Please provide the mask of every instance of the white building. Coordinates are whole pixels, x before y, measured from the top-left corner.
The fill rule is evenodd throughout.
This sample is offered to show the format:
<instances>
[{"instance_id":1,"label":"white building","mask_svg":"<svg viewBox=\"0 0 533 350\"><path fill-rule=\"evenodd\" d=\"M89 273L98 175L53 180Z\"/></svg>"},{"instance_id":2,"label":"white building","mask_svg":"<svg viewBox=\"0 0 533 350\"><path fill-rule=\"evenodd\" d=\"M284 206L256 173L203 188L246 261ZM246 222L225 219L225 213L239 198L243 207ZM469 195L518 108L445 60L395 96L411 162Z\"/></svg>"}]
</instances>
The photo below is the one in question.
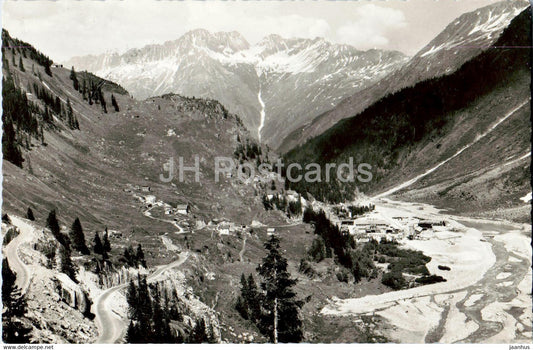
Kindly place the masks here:
<instances>
[{"instance_id":1,"label":"white building","mask_svg":"<svg viewBox=\"0 0 533 350\"><path fill-rule=\"evenodd\" d=\"M190 206L187 204L178 204L176 208L177 213L185 215L188 215L190 210Z\"/></svg>"},{"instance_id":2,"label":"white building","mask_svg":"<svg viewBox=\"0 0 533 350\"><path fill-rule=\"evenodd\" d=\"M221 235L230 235L230 225L228 224L220 224L217 228L218 233Z\"/></svg>"},{"instance_id":3,"label":"white building","mask_svg":"<svg viewBox=\"0 0 533 350\"><path fill-rule=\"evenodd\" d=\"M149 195L145 196L145 202L148 204L154 205L156 202L156 196L152 195Z\"/></svg>"}]
</instances>

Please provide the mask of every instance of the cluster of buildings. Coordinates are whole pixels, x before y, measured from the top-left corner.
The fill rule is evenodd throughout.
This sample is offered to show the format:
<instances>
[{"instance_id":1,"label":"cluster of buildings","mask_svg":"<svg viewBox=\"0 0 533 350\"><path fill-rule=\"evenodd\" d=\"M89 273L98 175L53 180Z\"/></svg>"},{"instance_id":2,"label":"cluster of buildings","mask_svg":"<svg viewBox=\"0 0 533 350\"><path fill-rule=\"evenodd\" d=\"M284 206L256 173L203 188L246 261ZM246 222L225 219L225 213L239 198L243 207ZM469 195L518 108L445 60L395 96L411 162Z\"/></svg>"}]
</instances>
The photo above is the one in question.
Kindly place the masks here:
<instances>
[{"instance_id":1,"label":"cluster of buildings","mask_svg":"<svg viewBox=\"0 0 533 350\"><path fill-rule=\"evenodd\" d=\"M345 219L340 222L340 229L343 234L349 234L355 236L356 240L361 241L367 241L373 238L373 239L380 240L381 238L385 238L389 240L399 240L405 237L405 232L399 225L395 225L395 223L389 222L384 219L373 217L361 217L354 219Z\"/></svg>"},{"instance_id":2,"label":"cluster of buildings","mask_svg":"<svg viewBox=\"0 0 533 350\"><path fill-rule=\"evenodd\" d=\"M207 225L209 227L214 231L220 235L225 235L250 234L253 232L251 227L244 225L236 224L225 219L218 220L213 218ZM267 236L275 235L277 233L275 228L267 228Z\"/></svg>"},{"instance_id":3,"label":"cluster of buildings","mask_svg":"<svg viewBox=\"0 0 533 350\"><path fill-rule=\"evenodd\" d=\"M245 225L239 225L224 219L220 220L216 219L213 219L206 225L211 228L220 235L235 235L239 233L243 234L248 232L251 230Z\"/></svg>"},{"instance_id":4,"label":"cluster of buildings","mask_svg":"<svg viewBox=\"0 0 533 350\"><path fill-rule=\"evenodd\" d=\"M129 192L129 193L137 191L146 192L144 193L151 192L151 187L148 185L136 185L128 184L127 184L125 189L124 187L124 192Z\"/></svg>"},{"instance_id":5,"label":"cluster of buildings","mask_svg":"<svg viewBox=\"0 0 533 350\"><path fill-rule=\"evenodd\" d=\"M179 204L174 207L168 204L165 204L165 214L168 215L177 215L175 214L188 215L190 212L190 205L188 204Z\"/></svg>"},{"instance_id":6,"label":"cluster of buildings","mask_svg":"<svg viewBox=\"0 0 533 350\"><path fill-rule=\"evenodd\" d=\"M151 190L150 186L144 185L140 186L136 185L127 184L127 186L124 190L125 192L132 193L134 197L140 200L143 204L146 209L150 210L155 207L162 207L165 215L187 215L190 213L191 207L189 204L185 203L178 204L174 206L157 199L156 195L150 194ZM135 194L138 192L144 193L141 195Z\"/></svg>"},{"instance_id":7,"label":"cluster of buildings","mask_svg":"<svg viewBox=\"0 0 533 350\"><path fill-rule=\"evenodd\" d=\"M353 235L357 241L367 241L371 239L379 240L384 238L390 241L398 241L405 238L412 239L422 239L424 231L430 231L435 229L440 226L446 226L446 222L442 221L433 221L415 217L401 217L383 218L375 216L363 216L358 218L342 219L339 225L342 233Z\"/></svg>"}]
</instances>

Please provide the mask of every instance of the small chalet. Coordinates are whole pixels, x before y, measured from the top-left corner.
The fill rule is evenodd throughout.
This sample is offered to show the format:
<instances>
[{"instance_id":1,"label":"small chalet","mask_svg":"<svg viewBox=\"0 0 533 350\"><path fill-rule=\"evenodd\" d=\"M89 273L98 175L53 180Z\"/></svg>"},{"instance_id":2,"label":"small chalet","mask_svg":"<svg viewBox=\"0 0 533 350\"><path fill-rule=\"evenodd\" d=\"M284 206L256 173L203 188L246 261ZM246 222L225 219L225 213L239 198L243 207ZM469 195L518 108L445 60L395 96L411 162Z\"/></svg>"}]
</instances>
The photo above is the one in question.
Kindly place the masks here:
<instances>
[{"instance_id":1,"label":"small chalet","mask_svg":"<svg viewBox=\"0 0 533 350\"><path fill-rule=\"evenodd\" d=\"M177 213L185 215L188 215L190 211L190 208L189 204L178 204L176 208Z\"/></svg>"}]
</instances>

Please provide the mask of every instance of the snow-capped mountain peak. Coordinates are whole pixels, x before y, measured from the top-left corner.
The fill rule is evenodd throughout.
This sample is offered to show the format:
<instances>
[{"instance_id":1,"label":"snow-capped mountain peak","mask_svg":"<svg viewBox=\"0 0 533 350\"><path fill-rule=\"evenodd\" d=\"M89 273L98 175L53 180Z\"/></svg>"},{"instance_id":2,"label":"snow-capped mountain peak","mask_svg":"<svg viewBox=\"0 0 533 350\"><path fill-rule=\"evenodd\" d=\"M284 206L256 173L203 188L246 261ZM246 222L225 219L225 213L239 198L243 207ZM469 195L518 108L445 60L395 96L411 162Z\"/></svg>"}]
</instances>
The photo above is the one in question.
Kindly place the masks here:
<instances>
[{"instance_id":1,"label":"snow-capped mountain peak","mask_svg":"<svg viewBox=\"0 0 533 350\"><path fill-rule=\"evenodd\" d=\"M259 130L262 119L263 123L260 129L262 139L275 147L289 131L302 125L310 119L332 107L345 97L371 84L400 66L406 61L406 57L398 52L374 50L362 51L350 46L331 43L322 38L307 39L299 38L284 38L275 34L267 36L254 45L250 45L239 32L210 32L204 29L196 29L186 33L176 40L157 45L149 45L139 49L132 49L121 55L109 54L72 58L68 64L78 69L88 70L124 86L137 98L145 98L171 92L191 96L215 98L241 117L244 123L251 131ZM260 91L265 107L260 103L258 96Z\"/></svg>"}]
</instances>

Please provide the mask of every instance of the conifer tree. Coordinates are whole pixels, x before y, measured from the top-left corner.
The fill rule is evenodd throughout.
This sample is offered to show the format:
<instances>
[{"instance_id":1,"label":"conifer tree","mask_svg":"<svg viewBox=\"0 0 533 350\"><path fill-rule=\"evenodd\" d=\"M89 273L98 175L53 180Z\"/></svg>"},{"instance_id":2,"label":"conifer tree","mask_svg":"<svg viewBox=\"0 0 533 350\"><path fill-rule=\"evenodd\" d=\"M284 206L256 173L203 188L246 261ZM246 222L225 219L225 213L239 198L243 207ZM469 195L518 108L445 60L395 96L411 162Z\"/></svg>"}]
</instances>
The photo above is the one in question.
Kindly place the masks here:
<instances>
[{"instance_id":1,"label":"conifer tree","mask_svg":"<svg viewBox=\"0 0 533 350\"><path fill-rule=\"evenodd\" d=\"M55 113L59 115L61 114L61 102L59 97L57 96L56 96L53 108Z\"/></svg>"},{"instance_id":2,"label":"conifer tree","mask_svg":"<svg viewBox=\"0 0 533 350\"><path fill-rule=\"evenodd\" d=\"M127 296L127 300L129 307L128 311L130 319L134 320L138 320L139 319L138 308L138 303L137 288L133 280L130 280L130 281L128 285Z\"/></svg>"},{"instance_id":3,"label":"conifer tree","mask_svg":"<svg viewBox=\"0 0 533 350\"><path fill-rule=\"evenodd\" d=\"M70 249L64 246L60 246L59 248L60 260L60 271L65 274L69 277L75 282L77 283L76 274L76 268L72 262Z\"/></svg>"},{"instance_id":4,"label":"conifer tree","mask_svg":"<svg viewBox=\"0 0 533 350\"><path fill-rule=\"evenodd\" d=\"M67 122L70 128L72 129L76 129L76 123L74 115L72 106L70 102L70 99L67 98Z\"/></svg>"},{"instance_id":5,"label":"conifer tree","mask_svg":"<svg viewBox=\"0 0 533 350\"><path fill-rule=\"evenodd\" d=\"M49 106L45 106L45 108L43 114L43 120L46 122L50 122L48 123L52 122L52 119L49 112L48 107Z\"/></svg>"},{"instance_id":6,"label":"conifer tree","mask_svg":"<svg viewBox=\"0 0 533 350\"><path fill-rule=\"evenodd\" d=\"M136 324L131 320L126 332L125 339L126 343L131 344L141 343L142 341L140 334L141 332Z\"/></svg>"},{"instance_id":7,"label":"conifer tree","mask_svg":"<svg viewBox=\"0 0 533 350\"><path fill-rule=\"evenodd\" d=\"M108 253L111 252L111 247L108 235L108 231L106 226L105 231L103 238L103 250Z\"/></svg>"},{"instance_id":8,"label":"conifer tree","mask_svg":"<svg viewBox=\"0 0 533 350\"><path fill-rule=\"evenodd\" d=\"M238 298L236 304L236 310L240 313L243 318L248 319L256 323L260 321L261 317L261 303L262 297L257 288L257 284L256 284L252 274L249 275L248 280L243 273L241 276L241 294Z\"/></svg>"},{"instance_id":9,"label":"conifer tree","mask_svg":"<svg viewBox=\"0 0 533 350\"><path fill-rule=\"evenodd\" d=\"M85 78L83 81L82 90L82 98L85 100L87 100L87 86Z\"/></svg>"},{"instance_id":10,"label":"conifer tree","mask_svg":"<svg viewBox=\"0 0 533 350\"><path fill-rule=\"evenodd\" d=\"M44 67L45 69L45 73L51 77L52 77L52 74L50 66L51 66L51 62L47 62ZM42 82L42 79L41 80Z\"/></svg>"},{"instance_id":11,"label":"conifer tree","mask_svg":"<svg viewBox=\"0 0 533 350\"><path fill-rule=\"evenodd\" d=\"M82 254L86 255L91 254L86 244L83 229L80 222L79 218L76 218L72 225L70 233L70 238L72 243L73 249L77 250Z\"/></svg>"},{"instance_id":12,"label":"conifer tree","mask_svg":"<svg viewBox=\"0 0 533 350\"><path fill-rule=\"evenodd\" d=\"M248 293L248 284L245 276L244 273L241 276L241 294L237 299L237 301L235 307L236 309L239 313L244 319L249 319L248 308L248 306L246 296Z\"/></svg>"},{"instance_id":13,"label":"conifer tree","mask_svg":"<svg viewBox=\"0 0 533 350\"><path fill-rule=\"evenodd\" d=\"M132 247L130 246L129 246L124 249L124 251L123 256L126 263L130 266L134 266L134 252Z\"/></svg>"},{"instance_id":14,"label":"conifer tree","mask_svg":"<svg viewBox=\"0 0 533 350\"><path fill-rule=\"evenodd\" d=\"M12 163L18 167L22 169L22 164L24 160L21 153L20 149L17 143L15 131L11 120L9 119L3 121L3 127L4 133L2 139L2 145L3 159L4 159Z\"/></svg>"},{"instance_id":15,"label":"conifer tree","mask_svg":"<svg viewBox=\"0 0 533 350\"><path fill-rule=\"evenodd\" d=\"M262 279L261 287L264 293L263 306L267 313L263 318L259 327L264 334L268 335L271 341L275 343L281 342L285 343L292 342L299 342L303 339L302 322L299 317L299 309L303 306L302 302L296 299L296 295L292 288L296 284L296 280L291 278L287 268L287 260L281 255L280 240L276 235L272 235L264 245L268 252L267 255L257 269Z\"/></svg>"},{"instance_id":16,"label":"conifer tree","mask_svg":"<svg viewBox=\"0 0 533 350\"><path fill-rule=\"evenodd\" d=\"M201 318L197 320L195 325L190 336L189 342L192 343L196 344L207 343L209 339L209 337L207 333L207 329L205 321L203 318Z\"/></svg>"},{"instance_id":17,"label":"conifer tree","mask_svg":"<svg viewBox=\"0 0 533 350\"><path fill-rule=\"evenodd\" d=\"M97 254L103 254L104 251L102 243L99 235L97 231L96 233L93 242L94 242L93 249L94 253Z\"/></svg>"},{"instance_id":18,"label":"conifer tree","mask_svg":"<svg viewBox=\"0 0 533 350\"><path fill-rule=\"evenodd\" d=\"M115 111L115 112L119 112L119 107L117 102L113 94L111 96L112 106L114 107Z\"/></svg>"},{"instance_id":19,"label":"conifer tree","mask_svg":"<svg viewBox=\"0 0 533 350\"><path fill-rule=\"evenodd\" d=\"M71 79L73 83L73 87L77 92L79 89L79 81L78 81L76 73L73 66L72 66L70 74L70 79Z\"/></svg>"},{"instance_id":20,"label":"conifer tree","mask_svg":"<svg viewBox=\"0 0 533 350\"><path fill-rule=\"evenodd\" d=\"M25 72L24 66L23 65L22 56L19 56L19 69L23 72Z\"/></svg>"},{"instance_id":21,"label":"conifer tree","mask_svg":"<svg viewBox=\"0 0 533 350\"><path fill-rule=\"evenodd\" d=\"M34 221L35 219L32 209L29 207L28 206L27 213L27 219L31 221Z\"/></svg>"},{"instance_id":22,"label":"conifer tree","mask_svg":"<svg viewBox=\"0 0 533 350\"><path fill-rule=\"evenodd\" d=\"M137 249L136 256L136 260L137 264L142 264L140 265L146 268L147 266L145 259L144 252L143 252L141 244L138 244Z\"/></svg>"},{"instance_id":23,"label":"conifer tree","mask_svg":"<svg viewBox=\"0 0 533 350\"><path fill-rule=\"evenodd\" d=\"M137 310L139 326L141 330L146 330L150 331L151 327L151 322L153 314L152 304L148 287L146 276L142 276L138 275L137 303L138 311Z\"/></svg>"},{"instance_id":24,"label":"conifer tree","mask_svg":"<svg viewBox=\"0 0 533 350\"><path fill-rule=\"evenodd\" d=\"M16 285L16 273L12 271L9 265L7 258L4 258L2 264L2 299L3 305L6 309L3 315L7 317L17 316L19 317L24 315L26 311L26 300L22 296L20 289Z\"/></svg>"},{"instance_id":25,"label":"conifer tree","mask_svg":"<svg viewBox=\"0 0 533 350\"><path fill-rule=\"evenodd\" d=\"M20 289L16 285L16 273L11 270L7 260L5 257L2 262L2 302L3 306L2 319L2 339L4 343L28 343L30 339L29 333L32 329L28 329L20 320L20 317L25 316L27 305L25 297L21 293Z\"/></svg>"},{"instance_id":26,"label":"conifer tree","mask_svg":"<svg viewBox=\"0 0 533 350\"><path fill-rule=\"evenodd\" d=\"M248 303L249 316L252 321L257 322L261 319L261 303L262 297L260 293L258 292L257 285L254 279L252 274L250 274L247 281L248 286L247 288L248 296L247 305Z\"/></svg>"},{"instance_id":27,"label":"conifer tree","mask_svg":"<svg viewBox=\"0 0 533 350\"><path fill-rule=\"evenodd\" d=\"M104 113L107 113L107 107L104 95L101 89L101 87L98 87L97 92L99 101L100 101L102 108Z\"/></svg>"},{"instance_id":28,"label":"conifer tree","mask_svg":"<svg viewBox=\"0 0 533 350\"><path fill-rule=\"evenodd\" d=\"M55 209L49 213L46 224L47 228L49 228L52 234L57 240L61 245L69 247L68 246L69 242L65 238L63 234L61 233L59 223L57 219L56 213Z\"/></svg>"}]
</instances>

